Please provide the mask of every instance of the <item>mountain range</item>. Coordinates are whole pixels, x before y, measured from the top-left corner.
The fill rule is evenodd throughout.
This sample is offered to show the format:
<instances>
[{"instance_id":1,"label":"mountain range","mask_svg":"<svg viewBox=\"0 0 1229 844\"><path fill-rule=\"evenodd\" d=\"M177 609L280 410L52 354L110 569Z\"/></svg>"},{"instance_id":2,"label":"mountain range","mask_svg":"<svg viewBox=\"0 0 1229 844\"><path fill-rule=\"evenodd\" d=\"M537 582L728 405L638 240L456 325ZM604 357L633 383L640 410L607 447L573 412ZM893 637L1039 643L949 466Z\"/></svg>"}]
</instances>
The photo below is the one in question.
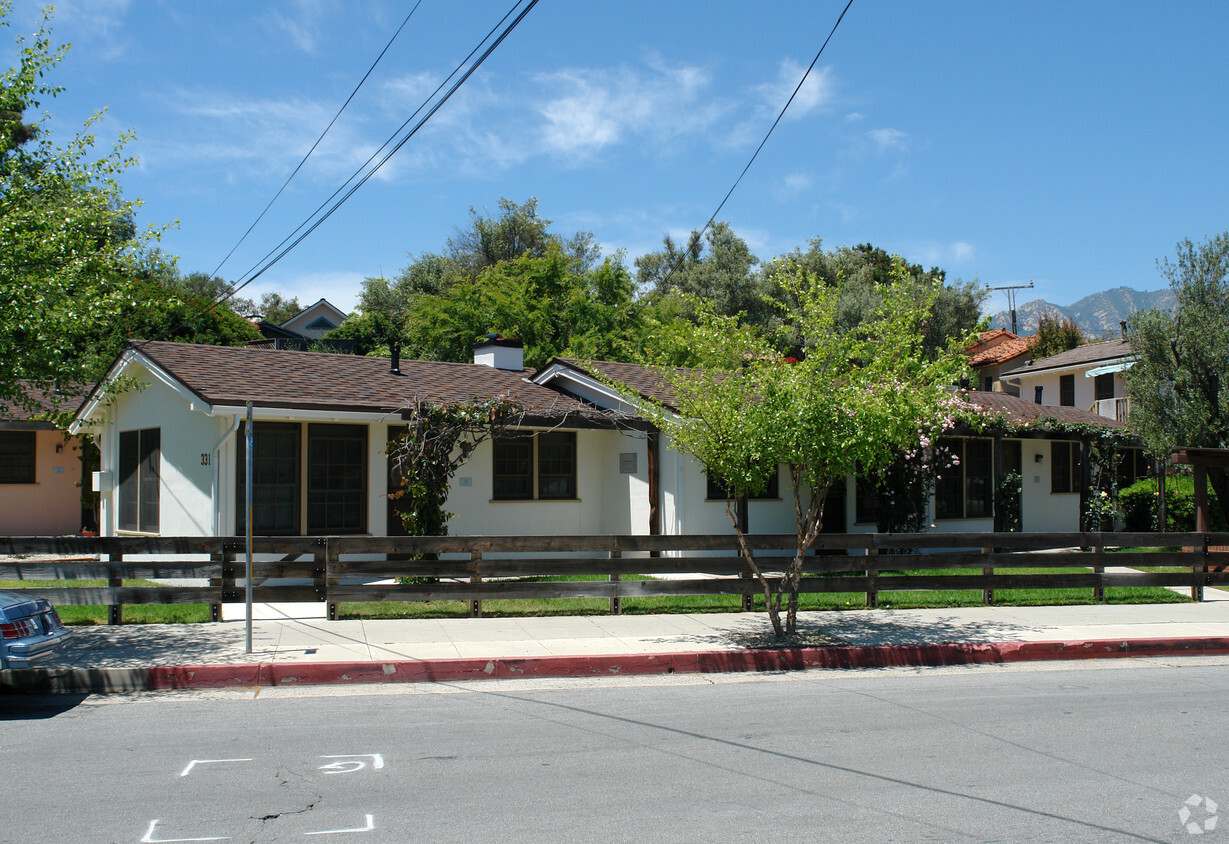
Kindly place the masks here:
<instances>
[{"instance_id":1,"label":"mountain range","mask_svg":"<svg viewBox=\"0 0 1229 844\"><path fill-rule=\"evenodd\" d=\"M1172 309L1175 305L1175 293L1169 288L1155 291L1141 291L1126 286L1090 295L1068 306L1061 306L1039 299L1017 306L1017 334L1024 336L1036 333L1041 316L1048 314L1062 320L1071 319L1085 335L1091 338L1100 338L1121 333L1121 320L1130 320L1132 314L1140 310L1159 309ZM1009 311L1000 311L992 316L990 328L1011 329L1011 317Z\"/></svg>"}]
</instances>

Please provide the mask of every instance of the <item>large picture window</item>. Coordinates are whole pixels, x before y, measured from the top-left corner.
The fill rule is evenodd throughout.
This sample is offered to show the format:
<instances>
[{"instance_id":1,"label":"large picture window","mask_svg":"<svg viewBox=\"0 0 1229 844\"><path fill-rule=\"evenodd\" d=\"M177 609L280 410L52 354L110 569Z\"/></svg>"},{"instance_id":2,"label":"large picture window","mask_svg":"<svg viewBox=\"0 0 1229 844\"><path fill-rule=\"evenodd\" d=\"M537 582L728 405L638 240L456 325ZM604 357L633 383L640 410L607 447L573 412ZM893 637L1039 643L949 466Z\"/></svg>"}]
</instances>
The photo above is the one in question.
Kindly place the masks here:
<instances>
[{"instance_id":1,"label":"large picture window","mask_svg":"<svg viewBox=\"0 0 1229 844\"><path fill-rule=\"evenodd\" d=\"M576 486L576 433L554 431L520 436L500 437L493 441L493 498L497 500L573 500L577 497Z\"/></svg>"},{"instance_id":2,"label":"large picture window","mask_svg":"<svg viewBox=\"0 0 1229 844\"><path fill-rule=\"evenodd\" d=\"M119 438L119 476L117 522L118 529L146 533L157 533L159 528L160 464L160 428L122 431Z\"/></svg>"},{"instance_id":3,"label":"large picture window","mask_svg":"<svg viewBox=\"0 0 1229 844\"><path fill-rule=\"evenodd\" d=\"M307 519L309 532L336 534L362 532L366 530L366 474L367 430L365 426L330 424L309 424L308 429L308 458Z\"/></svg>"},{"instance_id":4,"label":"large picture window","mask_svg":"<svg viewBox=\"0 0 1229 844\"><path fill-rule=\"evenodd\" d=\"M946 439L940 441L939 448L957 459L957 465L942 470L935 484L936 517L941 519L988 518L993 514L993 460L992 441L988 439Z\"/></svg>"},{"instance_id":5,"label":"large picture window","mask_svg":"<svg viewBox=\"0 0 1229 844\"><path fill-rule=\"evenodd\" d=\"M35 484L35 461L36 435L34 431L0 431L0 484Z\"/></svg>"},{"instance_id":6,"label":"large picture window","mask_svg":"<svg viewBox=\"0 0 1229 844\"><path fill-rule=\"evenodd\" d=\"M257 422L254 427L255 449L253 459L253 535L301 535L361 533L367 531L367 427L362 425L310 424L306 426L306 455L303 450L304 426L297 423ZM238 532L246 532L246 433L241 425L237 450L236 523Z\"/></svg>"}]
</instances>

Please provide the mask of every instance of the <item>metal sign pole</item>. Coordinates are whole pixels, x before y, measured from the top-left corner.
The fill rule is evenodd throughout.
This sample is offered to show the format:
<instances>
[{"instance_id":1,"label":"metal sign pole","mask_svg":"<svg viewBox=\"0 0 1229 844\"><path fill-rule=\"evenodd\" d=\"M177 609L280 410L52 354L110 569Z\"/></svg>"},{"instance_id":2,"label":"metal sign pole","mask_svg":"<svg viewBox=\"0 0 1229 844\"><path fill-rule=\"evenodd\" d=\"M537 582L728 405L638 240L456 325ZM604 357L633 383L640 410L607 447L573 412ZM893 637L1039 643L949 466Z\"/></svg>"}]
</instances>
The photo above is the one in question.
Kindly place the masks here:
<instances>
[{"instance_id":1,"label":"metal sign pole","mask_svg":"<svg viewBox=\"0 0 1229 844\"><path fill-rule=\"evenodd\" d=\"M252 606L253 584L253 555L252 551L253 533L254 498L253 485L254 441L253 410L252 400L246 403L246 475L245 494L246 518L245 522L246 532L246 576L245 580L246 622L246 654L252 654Z\"/></svg>"}]
</instances>

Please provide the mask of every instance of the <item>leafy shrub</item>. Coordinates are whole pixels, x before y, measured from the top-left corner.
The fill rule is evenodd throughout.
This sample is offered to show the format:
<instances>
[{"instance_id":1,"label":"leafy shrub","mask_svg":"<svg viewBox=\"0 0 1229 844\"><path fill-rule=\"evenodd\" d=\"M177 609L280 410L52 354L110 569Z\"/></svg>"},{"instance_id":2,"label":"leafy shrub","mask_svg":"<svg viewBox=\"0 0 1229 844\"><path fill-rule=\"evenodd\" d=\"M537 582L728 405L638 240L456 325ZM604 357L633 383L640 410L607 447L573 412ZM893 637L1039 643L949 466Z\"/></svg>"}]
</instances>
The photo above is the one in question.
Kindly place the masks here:
<instances>
[{"instance_id":1,"label":"leafy shrub","mask_svg":"<svg viewBox=\"0 0 1229 844\"><path fill-rule=\"evenodd\" d=\"M1119 491L1119 503L1124 516L1126 531L1156 531L1158 486L1156 478L1147 478ZM1193 477L1167 477L1166 484L1166 530L1170 532L1187 532L1195 530L1194 488ZM1229 529L1215 493L1209 485L1208 498L1210 517L1210 527L1212 531L1224 531Z\"/></svg>"}]
</instances>

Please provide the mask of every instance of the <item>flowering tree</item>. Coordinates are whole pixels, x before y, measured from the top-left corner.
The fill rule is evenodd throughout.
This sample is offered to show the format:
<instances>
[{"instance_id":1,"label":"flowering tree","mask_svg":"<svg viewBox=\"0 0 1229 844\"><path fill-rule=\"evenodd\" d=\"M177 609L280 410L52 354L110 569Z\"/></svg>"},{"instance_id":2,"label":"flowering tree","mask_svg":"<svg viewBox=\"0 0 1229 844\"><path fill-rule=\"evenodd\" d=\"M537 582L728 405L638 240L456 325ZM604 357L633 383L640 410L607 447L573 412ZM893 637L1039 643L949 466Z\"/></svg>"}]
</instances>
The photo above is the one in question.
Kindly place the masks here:
<instances>
[{"instance_id":1,"label":"flowering tree","mask_svg":"<svg viewBox=\"0 0 1229 844\"><path fill-rule=\"evenodd\" d=\"M852 330L842 331L837 322L841 285L826 285L805 272L782 273L779 278L797 304L788 331L801 341L802 353L794 363L782 357L771 340L699 303L699 324L680 328L703 365L695 369L657 368L674 393L673 409L657 404L653 416L673 447L692 455L739 497L762 493L781 463L788 467L797 526L796 551L782 578L765 576L749 550L732 505L726 511L737 534L742 555L766 596L768 616L777 636L795 634L800 582L807 554L822 529L824 500L831 485L851 474L876 472L890 465L903 450L919 447L939 430L964 366L962 337L936 356L923 354L923 327L937 287L906 284L903 261L896 260L893 280L872 313Z\"/></svg>"}]
</instances>

